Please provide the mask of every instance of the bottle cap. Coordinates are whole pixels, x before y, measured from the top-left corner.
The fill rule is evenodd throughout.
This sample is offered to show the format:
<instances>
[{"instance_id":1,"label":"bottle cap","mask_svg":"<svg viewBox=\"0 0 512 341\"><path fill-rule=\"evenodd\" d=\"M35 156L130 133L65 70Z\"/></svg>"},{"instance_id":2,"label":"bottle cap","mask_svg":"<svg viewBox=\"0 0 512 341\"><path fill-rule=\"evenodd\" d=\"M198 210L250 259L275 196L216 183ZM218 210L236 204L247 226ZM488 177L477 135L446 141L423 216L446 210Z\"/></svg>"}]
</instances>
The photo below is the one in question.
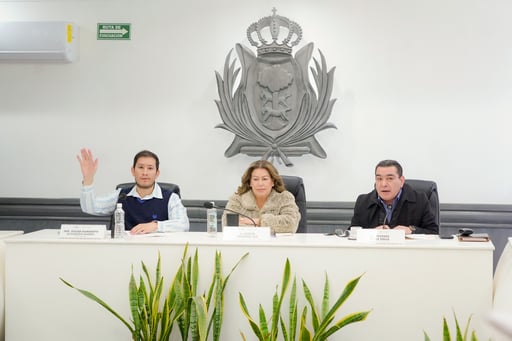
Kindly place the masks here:
<instances>
[{"instance_id":1,"label":"bottle cap","mask_svg":"<svg viewBox=\"0 0 512 341\"><path fill-rule=\"evenodd\" d=\"M118 208L122 208L122 203L117 203L116 207Z\"/></svg>"}]
</instances>

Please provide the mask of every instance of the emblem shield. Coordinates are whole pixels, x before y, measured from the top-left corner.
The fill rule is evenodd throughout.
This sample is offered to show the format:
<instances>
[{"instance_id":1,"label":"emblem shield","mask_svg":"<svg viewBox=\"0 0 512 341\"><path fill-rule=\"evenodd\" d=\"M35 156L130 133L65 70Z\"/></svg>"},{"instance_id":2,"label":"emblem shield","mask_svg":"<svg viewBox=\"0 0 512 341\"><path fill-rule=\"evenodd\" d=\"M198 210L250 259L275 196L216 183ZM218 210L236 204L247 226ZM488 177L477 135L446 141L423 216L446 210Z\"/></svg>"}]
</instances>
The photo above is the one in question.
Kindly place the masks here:
<instances>
[{"instance_id":1,"label":"emblem shield","mask_svg":"<svg viewBox=\"0 0 512 341\"><path fill-rule=\"evenodd\" d=\"M299 26L286 18L276 15L274 10L273 16L264 18L248 27L248 37L252 44L258 47L258 56L240 43L235 46L242 68L235 68L230 52L226 58L223 78L216 72L218 90L220 99L216 101L223 123L216 126L227 130L237 135L225 153L226 158L241 153L266 159L272 157L282 161L288 166L293 165L288 156L299 156L310 153L325 159L326 153L315 138L314 134L324 129L337 127L327 122L335 100L330 99L332 88L334 68L327 72L325 59L321 53L321 63L315 60L315 69L311 68L317 87L316 93L310 82L308 75L308 67L313 51L313 44L309 43L298 51L294 58L291 54L292 48L300 39L302 32ZM271 27L272 43L262 38L261 29L266 22ZM288 36L279 41L279 25L287 25ZM241 70L242 74L237 90L233 93L233 87ZM260 39L261 45L254 41L251 34L255 32Z\"/></svg>"}]
</instances>

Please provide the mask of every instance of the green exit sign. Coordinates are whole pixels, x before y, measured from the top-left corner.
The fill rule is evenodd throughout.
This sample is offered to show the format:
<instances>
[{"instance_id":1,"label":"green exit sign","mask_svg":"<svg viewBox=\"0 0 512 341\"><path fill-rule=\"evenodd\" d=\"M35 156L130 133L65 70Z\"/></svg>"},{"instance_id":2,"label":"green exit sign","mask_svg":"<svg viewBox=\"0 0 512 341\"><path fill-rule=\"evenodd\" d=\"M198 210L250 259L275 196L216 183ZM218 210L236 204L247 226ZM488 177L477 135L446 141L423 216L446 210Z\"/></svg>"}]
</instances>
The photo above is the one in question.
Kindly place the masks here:
<instances>
[{"instance_id":1,"label":"green exit sign","mask_svg":"<svg viewBox=\"0 0 512 341\"><path fill-rule=\"evenodd\" d=\"M127 23L97 23L97 40L131 40L131 24Z\"/></svg>"}]
</instances>

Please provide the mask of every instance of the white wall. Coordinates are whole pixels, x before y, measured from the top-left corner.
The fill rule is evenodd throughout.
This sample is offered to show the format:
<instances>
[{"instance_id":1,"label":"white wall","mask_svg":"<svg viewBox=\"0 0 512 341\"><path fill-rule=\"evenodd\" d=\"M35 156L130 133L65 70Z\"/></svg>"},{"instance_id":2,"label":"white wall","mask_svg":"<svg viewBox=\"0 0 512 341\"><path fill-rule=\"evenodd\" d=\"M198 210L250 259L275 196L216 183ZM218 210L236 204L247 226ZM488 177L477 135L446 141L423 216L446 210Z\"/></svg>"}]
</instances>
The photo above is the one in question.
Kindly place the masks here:
<instances>
[{"instance_id":1,"label":"white wall","mask_svg":"<svg viewBox=\"0 0 512 341\"><path fill-rule=\"evenodd\" d=\"M249 24L270 13L272 7L302 26L304 38L300 46L310 42L324 53L329 67L336 67L333 97L337 99L330 121L339 128L320 132L316 136L328 154L327 159L306 156L292 159L294 167L277 166L281 173L301 175L305 180L309 200L353 201L359 193L369 191L372 186L374 165L381 159L394 158L403 164L406 177L434 179L438 182L442 203L510 203L512 197L509 152L512 146L509 117L512 110L512 22L509 18L512 2L505 0L389 0L289 0L273 1L197 0L180 2L165 0L138 1L132 0L0 1L0 20L70 20L80 27L80 59L73 64L0 64L0 196L28 197L78 197L81 176L75 156L83 146L91 148L101 160L96 180L99 193L111 190L116 183L132 180L129 171L133 155L141 149L151 149L161 157L161 180L179 183L185 199L225 199L235 190L243 171L254 158L241 155L228 159L223 156L234 135L213 126L221 122L214 100L218 98L214 72L222 71L226 55L238 42L250 47L245 34ZM96 41L96 24L102 22L132 22L132 41Z\"/></svg>"}]
</instances>

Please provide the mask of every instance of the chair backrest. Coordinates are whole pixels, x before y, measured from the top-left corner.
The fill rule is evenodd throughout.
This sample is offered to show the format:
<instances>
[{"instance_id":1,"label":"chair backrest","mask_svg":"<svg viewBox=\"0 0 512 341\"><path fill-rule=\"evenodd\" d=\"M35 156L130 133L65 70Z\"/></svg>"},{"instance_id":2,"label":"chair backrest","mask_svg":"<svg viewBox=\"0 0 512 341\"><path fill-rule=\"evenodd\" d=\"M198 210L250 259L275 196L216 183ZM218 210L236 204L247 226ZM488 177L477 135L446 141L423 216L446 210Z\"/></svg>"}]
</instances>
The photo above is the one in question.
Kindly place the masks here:
<instances>
[{"instance_id":1,"label":"chair backrest","mask_svg":"<svg viewBox=\"0 0 512 341\"><path fill-rule=\"evenodd\" d=\"M426 194L434 211L435 215L435 220L439 227L440 225L440 212L439 197L436 182L428 180L406 179L405 183L411 186L415 191L422 192Z\"/></svg>"},{"instance_id":2,"label":"chair backrest","mask_svg":"<svg viewBox=\"0 0 512 341\"><path fill-rule=\"evenodd\" d=\"M301 216L298 227L297 233L307 233L307 218L306 197L304 185L302 178L297 176L290 176L282 175L282 177L286 190L290 192L294 195L296 203L299 209Z\"/></svg>"},{"instance_id":3,"label":"chair backrest","mask_svg":"<svg viewBox=\"0 0 512 341\"><path fill-rule=\"evenodd\" d=\"M181 197L180 190L179 186L177 184L161 182L158 182L158 185L163 189L165 189L175 193L179 196ZM134 182L131 182L127 183L122 183L117 185L116 188L117 189L121 188L124 189L132 188L135 184Z\"/></svg>"}]
</instances>

